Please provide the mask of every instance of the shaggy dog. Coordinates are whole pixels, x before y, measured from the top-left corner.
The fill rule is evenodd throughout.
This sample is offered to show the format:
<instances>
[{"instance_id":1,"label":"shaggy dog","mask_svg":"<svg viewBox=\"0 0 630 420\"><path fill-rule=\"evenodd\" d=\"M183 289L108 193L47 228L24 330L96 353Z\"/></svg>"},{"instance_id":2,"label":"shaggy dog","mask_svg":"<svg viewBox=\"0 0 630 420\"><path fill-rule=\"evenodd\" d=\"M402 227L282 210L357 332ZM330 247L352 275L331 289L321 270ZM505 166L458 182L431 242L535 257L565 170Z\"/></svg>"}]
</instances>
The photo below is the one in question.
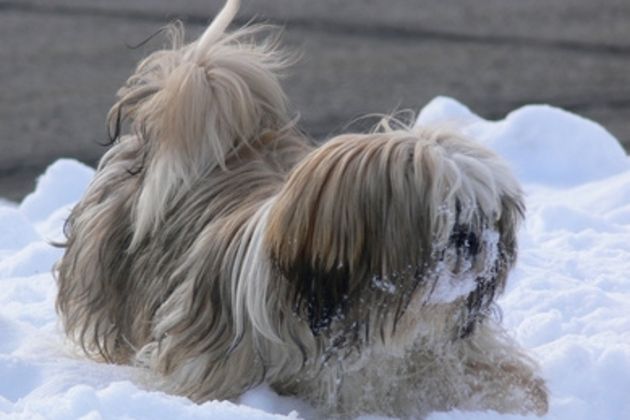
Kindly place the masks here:
<instances>
[{"instance_id":1,"label":"shaggy dog","mask_svg":"<svg viewBox=\"0 0 630 420\"><path fill-rule=\"evenodd\" d=\"M156 52L145 59L120 91L108 118L115 142L102 159L89 189L67 219L65 254L55 267L59 290L57 305L66 333L92 358L112 363L143 365L161 379L161 388L199 401L234 398L264 381L279 393L299 396L313 404L322 416L350 416L369 412L402 417L421 417L432 411L453 409L545 414L548 394L534 364L501 329L492 303L503 290L516 256L516 231L523 214L522 191L504 163L491 152L453 132L429 127L410 129L389 119L371 133L342 135L317 148L300 133L290 117L277 74L287 63L274 38L260 39L261 28L252 26L226 34L239 2L230 0L199 40L185 46L181 27L170 27L174 48ZM130 134L119 137L128 124Z\"/></svg>"}]
</instances>

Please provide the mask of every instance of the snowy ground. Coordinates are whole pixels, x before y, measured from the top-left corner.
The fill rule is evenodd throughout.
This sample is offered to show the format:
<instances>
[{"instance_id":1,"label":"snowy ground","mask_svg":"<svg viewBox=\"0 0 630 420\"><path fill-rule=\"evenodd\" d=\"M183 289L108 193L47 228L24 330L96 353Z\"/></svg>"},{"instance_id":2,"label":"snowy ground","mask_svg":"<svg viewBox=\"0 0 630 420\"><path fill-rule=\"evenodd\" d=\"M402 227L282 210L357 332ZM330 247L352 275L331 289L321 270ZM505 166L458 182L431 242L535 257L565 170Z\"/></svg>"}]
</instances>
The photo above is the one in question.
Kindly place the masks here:
<instances>
[{"instance_id":1,"label":"snowy ground","mask_svg":"<svg viewBox=\"0 0 630 420\"><path fill-rule=\"evenodd\" d=\"M630 411L630 277L630 161L616 140L597 124L561 110L545 106L528 106L515 111L499 122L484 121L450 98L437 98L422 111L419 122L454 125L507 158L527 191L527 222L520 233L521 256L506 294L500 301L504 313L504 322L516 338L538 358L552 394L549 419L625 419ZM301 418L310 412L301 402L278 396L264 386L249 393L237 403L212 401L198 406L185 399L147 390L138 383L134 369L93 363L79 356L62 338L54 309L56 288L49 269L62 252L46 242L61 238L61 227L65 217L92 177L93 170L73 160L58 160L40 177L36 190L19 205L0 199L0 418L23 419L204 419ZM431 416L432 420L508 418L491 413L444 413Z\"/></svg>"}]
</instances>

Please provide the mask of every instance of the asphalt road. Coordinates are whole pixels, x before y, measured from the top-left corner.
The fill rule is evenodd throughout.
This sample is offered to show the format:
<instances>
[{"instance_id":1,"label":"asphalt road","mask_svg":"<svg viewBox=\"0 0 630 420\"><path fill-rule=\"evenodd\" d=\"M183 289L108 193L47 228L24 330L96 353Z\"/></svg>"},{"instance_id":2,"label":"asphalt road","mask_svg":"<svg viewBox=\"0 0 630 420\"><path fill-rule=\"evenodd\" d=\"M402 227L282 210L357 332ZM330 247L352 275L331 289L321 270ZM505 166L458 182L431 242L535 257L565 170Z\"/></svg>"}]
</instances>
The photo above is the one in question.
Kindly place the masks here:
<instances>
[{"instance_id":1,"label":"asphalt road","mask_svg":"<svg viewBox=\"0 0 630 420\"><path fill-rule=\"evenodd\" d=\"M321 140L347 129L346 123L368 113L386 113L403 108L418 109L436 95L448 95L459 99L486 118L500 118L514 108L527 103L547 103L569 109L600 122L630 148L630 2L626 0L474 0L245 0L237 22L266 21L285 27L284 43L302 56L285 81L286 90L306 132ZM0 0L0 195L17 201L33 188L35 176L58 157L69 156L93 165L105 149L98 144L106 139L104 119L117 91L140 58L163 44L157 39L138 49L128 49L177 17L186 23L190 37L200 32L221 5L217 0L193 0L174 2L167 0Z\"/></svg>"}]
</instances>

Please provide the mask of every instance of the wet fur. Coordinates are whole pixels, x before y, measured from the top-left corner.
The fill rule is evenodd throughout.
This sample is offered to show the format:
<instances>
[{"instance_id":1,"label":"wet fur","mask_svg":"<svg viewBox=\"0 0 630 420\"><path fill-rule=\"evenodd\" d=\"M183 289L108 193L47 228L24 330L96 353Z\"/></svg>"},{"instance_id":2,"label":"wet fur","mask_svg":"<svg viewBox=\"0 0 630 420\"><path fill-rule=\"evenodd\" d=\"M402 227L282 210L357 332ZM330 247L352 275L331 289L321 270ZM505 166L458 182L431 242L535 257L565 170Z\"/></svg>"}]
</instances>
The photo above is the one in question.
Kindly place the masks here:
<instances>
[{"instance_id":1,"label":"wet fur","mask_svg":"<svg viewBox=\"0 0 630 420\"><path fill-rule=\"evenodd\" d=\"M59 290L57 305L66 334L90 357L107 362L142 365L160 377L160 388L198 400L235 398L263 381L280 393L301 396L327 416L349 416L370 412L406 417L453 409L543 414L547 409L547 392L534 364L507 335L493 312L495 298L504 290L507 276L516 259L516 232L523 214L522 191L498 156L456 133L429 127L412 129L387 119L372 133L343 135L317 148L294 127L277 74L287 63L274 38L260 39L265 28L253 27L223 33L234 11L224 11L199 41L185 45L181 26L170 26L172 48L156 52L143 61L121 91L108 119L116 141L102 159L89 189L67 219L65 254L55 267ZM130 123L130 133L118 138L125 121Z\"/></svg>"}]
</instances>

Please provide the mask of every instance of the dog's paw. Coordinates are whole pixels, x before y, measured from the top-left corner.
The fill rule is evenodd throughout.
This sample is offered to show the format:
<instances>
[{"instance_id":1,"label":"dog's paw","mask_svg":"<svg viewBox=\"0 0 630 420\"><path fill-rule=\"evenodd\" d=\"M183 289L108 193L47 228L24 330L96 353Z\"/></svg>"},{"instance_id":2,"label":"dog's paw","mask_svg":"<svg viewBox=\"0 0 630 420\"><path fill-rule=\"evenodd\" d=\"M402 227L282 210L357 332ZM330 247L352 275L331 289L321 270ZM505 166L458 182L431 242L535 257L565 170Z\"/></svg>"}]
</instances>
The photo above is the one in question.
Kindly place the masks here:
<instances>
[{"instance_id":1,"label":"dog's paw","mask_svg":"<svg viewBox=\"0 0 630 420\"><path fill-rule=\"evenodd\" d=\"M526 408L528 412L532 412L539 416L543 416L548 412L549 406L549 397L546 385L543 379L538 377L534 377L528 381L526 386L527 396L527 404Z\"/></svg>"},{"instance_id":2,"label":"dog's paw","mask_svg":"<svg viewBox=\"0 0 630 420\"><path fill-rule=\"evenodd\" d=\"M511 384L524 393L522 400L522 412L525 414L533 413L539 416L543 416L548 412L549 406L548 390L544 380L528 368L523 365L508 364L500 367L505 374Z\"/></svg>"}]
</instances>

